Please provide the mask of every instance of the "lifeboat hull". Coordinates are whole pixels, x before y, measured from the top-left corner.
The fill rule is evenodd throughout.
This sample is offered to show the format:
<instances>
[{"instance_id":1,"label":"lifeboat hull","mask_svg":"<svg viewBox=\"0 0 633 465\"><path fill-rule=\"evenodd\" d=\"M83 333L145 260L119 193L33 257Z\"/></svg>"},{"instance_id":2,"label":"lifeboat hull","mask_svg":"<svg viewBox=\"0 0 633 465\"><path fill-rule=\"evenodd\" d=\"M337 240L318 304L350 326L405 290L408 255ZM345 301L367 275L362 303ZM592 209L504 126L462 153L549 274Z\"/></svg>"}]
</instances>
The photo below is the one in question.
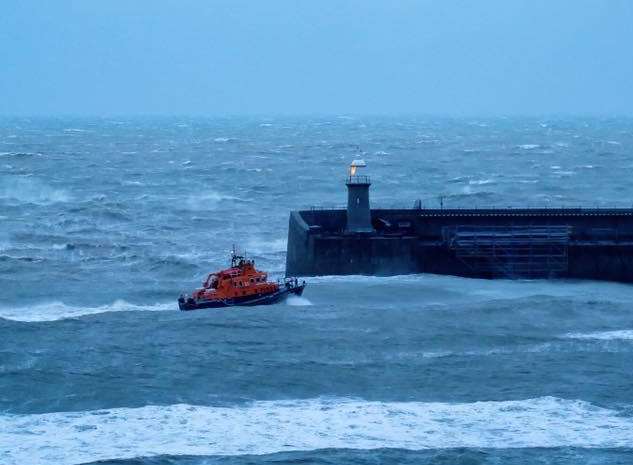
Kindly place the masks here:
<instances>
[{"instance_id":1,"label":"lifeboat hull","mask_svg":"<svg viewBox=\"0 0 633 465\"><path fill-rule=\"evenodd\" d=\"M218 308L240 306L245 306L268 305L280 302L291 295L301 296L305 287L305 283L294 286L283 287L272 293L267 294L246 296L224 299L197 299L181 296L178 300L180 310L185 311L212 308Z\"/></svg>"}]
</instances>

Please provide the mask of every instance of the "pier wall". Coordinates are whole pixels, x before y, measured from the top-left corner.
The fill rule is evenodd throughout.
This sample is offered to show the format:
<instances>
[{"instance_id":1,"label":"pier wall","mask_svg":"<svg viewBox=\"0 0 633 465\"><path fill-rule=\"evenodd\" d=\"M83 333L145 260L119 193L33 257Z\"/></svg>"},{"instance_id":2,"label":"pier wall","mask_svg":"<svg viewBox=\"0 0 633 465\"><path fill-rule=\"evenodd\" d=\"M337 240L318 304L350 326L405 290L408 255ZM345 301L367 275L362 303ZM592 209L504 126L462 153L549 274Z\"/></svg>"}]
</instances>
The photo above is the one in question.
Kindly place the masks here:
<instances>
[{"instance_id":1,"label":"pier wall","mask_svg":"<svg viewBox=\"0 0 633 465\"><path fill-rule=\"evenodd\" d=\"M358 274L373 275L389 275L413 273L430 273L489 278L563 278L596 279L633 282L633 209L470 209L371 210L374 233L345 234L346 210L311 210L291 212L289 224L286 274L302 276Z\"/></svg>"}]
</instances>

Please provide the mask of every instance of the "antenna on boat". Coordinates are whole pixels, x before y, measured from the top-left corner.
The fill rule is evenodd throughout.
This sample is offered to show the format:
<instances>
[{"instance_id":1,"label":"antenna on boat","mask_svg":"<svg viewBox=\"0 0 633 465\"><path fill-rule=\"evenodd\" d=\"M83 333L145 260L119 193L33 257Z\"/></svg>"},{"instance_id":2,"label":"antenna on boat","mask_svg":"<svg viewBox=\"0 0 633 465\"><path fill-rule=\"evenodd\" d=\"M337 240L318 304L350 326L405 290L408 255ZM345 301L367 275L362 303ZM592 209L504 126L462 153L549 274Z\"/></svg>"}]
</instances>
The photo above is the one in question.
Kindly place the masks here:
<instances>
[{"instance_id":1,"label":"antenna on boat","mask_svg":"<svg viewBox=\"0 0 633 465\"><path fill-rule=\"evenodd\" d=\"M234 267L241 265L244 261L245 254L243 255L238 254L237 248L236 247L234 243L233 245L231 257L231 266Z\"/></svg>"}]
</instances>

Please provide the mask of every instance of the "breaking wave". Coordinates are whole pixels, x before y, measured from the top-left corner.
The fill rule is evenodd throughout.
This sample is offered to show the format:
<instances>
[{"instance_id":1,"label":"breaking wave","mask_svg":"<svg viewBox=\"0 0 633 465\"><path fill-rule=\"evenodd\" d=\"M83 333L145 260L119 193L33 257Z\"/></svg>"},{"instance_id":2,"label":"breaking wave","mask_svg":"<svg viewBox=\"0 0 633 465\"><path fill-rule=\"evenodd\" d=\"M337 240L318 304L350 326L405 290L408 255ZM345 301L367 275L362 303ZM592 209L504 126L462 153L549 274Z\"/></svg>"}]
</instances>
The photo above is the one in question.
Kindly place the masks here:
<instances>
[{"instance_id":1,"label":"breaking wave","mask_svg":"<svg viewBox=\"0 0 633 465\"><path fill-rule=\"evenodd\" d=\"M207 210L215 208L223 201L242 202L249 202L236 196L226 195L213 191L208 191L188 197L185 204L190 210Z\"/></svg>"},{"instance_id":2,"label":"breaking wave","mask_svg":"<svg viewBox=\"0 0 633 465\"><path fill-rule=\"evenodd\" d=\"M599 407L583 401L543 397L526 400L470 403L372 402L339 398L257 402L241 407L216 407L181 404L135 408L121 408L93 411L0 416L0 443L13 445L3 455L5 465L28 463L34 465L53 463L67 465L106 459L164 455L242 455L337 448L358 449L396 448L414 450L468 447L473 448L579 447L621 448L633 446L633 418L620 416L617 411Z\"/></svg>"},{"instance_id":3,"label":"breaking wave","mask_svg":"<svg viewBox=\"0 0 633 465\"><path fill-rule=\"evenodd\" d=\"M257 254L266 254L285 253L287 248L287 239L283 238L272 239L268 240L264 239L250 238L243 247L246 252Z\"/></svg>"},{"instance_id":4,"label":"breaking wave","mask_svg":"<svg viewBox=\"0 0 633 465\"><path fill-rule=\"evenodd\" d=\"M570 341L547 342L527 345L505 346L501 346L489 349L478 349L458 351L443 350L429 351L406 351L397 353L394 358L398 360L412 360L428 358L471 357L477 357L500 356L516 354L528 354L572 352L576 353L581 352L609 352L614 353L625 352L630 353L630 351L620 347L609 347L584 344L577 341Z\"/></svg>"},{"instance_id":5,"label":"breaking wave","mask_svg":"<svg viewBox=\"0 0 633 465\"><path fill-rule=\"evenodd\" d=\"M633 340L633 330L615 330L611 331L596 332L584 333L568 333L563 337L573 339L592 340Z\"/></svg>"},{"instance_id":6,"label":"breaking wave","mask_svg":"<svg viewBox=\"0 0 633 465\"><path fill-rule=\"evenodd\" d=\"M66 202L70 200L69 194L63 190L55 189L45 184L38 179L30 178L19 178L3 179L0 189L0 199L4 199L26 203L45 205L61 202Z\"/></svg>"},{"instance_id":7,"label":"breaking wave","mask_svg":"<svg viewBox=\"0 0 633 465\"><path fill-rule=\"evenodd\" d=\"M0 317L9 320L26 322L53 321L109 312L134 311L153 311L176 310L177 308L173 302L167 303L156 303L152 305L138 305L129 303L123 300L116 300L112 304L94 307L80 307L67 305L62 302L54 302L22 307L8 307L0 308Z\"/></svg>"},{"instance_id":8,"label":"breaking wave","mask_svg":"<svg viewBox=\"0 0 633 465\"><path fill-rule=\"evenodd\" d=\"M633 287L627 284L597 281L549 280L536 279L530 280L491 280L429 274L409 274L407 275L381 276L355 275L325 275L307 278L308 282L317 284L358 283L377 286L391 286L401 284L410 288L417 286L443 292L449 292L463 295L469 299L486 300L506 299L536 297L552 297L594 303L598 302L629 303L633 297Z\"/></svg>"}]
</instances>

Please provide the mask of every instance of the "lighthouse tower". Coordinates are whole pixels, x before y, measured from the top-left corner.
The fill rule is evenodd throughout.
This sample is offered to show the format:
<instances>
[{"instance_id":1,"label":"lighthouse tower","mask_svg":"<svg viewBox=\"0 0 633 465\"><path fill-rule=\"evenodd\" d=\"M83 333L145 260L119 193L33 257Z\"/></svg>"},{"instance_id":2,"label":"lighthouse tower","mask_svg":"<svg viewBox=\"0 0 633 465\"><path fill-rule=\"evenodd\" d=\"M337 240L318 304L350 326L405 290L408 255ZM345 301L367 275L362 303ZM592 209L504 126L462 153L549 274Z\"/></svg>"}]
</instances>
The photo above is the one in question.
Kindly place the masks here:
<instances>
[{"instance_id":1,"label":"lighthouse tower","mask_svg":"<svg viewBox=\"0 0 633 465\"><path fill-rule=\"evenodd\" d=\"M374 231L371 222L371 217L369 201L369 188L371 184L369 176L361 175L357 172L366 166L365 160L357 159L352 161L349 168L349 175L346 182L348 192L346 233L370 233Z\"/></svg>"}]
</instances>

